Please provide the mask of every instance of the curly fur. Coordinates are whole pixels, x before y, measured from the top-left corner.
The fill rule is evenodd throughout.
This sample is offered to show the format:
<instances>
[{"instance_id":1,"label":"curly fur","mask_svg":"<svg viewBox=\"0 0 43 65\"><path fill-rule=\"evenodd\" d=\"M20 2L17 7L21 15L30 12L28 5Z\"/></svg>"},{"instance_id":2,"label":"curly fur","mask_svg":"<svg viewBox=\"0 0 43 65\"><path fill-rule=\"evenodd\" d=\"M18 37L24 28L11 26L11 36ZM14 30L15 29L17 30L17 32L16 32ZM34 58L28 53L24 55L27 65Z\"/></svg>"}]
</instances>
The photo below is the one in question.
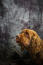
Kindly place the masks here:
<instances>
[{"instance_id":1,"label":"curly fur","mask_svg":"<svg viewBox=\"0 0 43 65\"><path fill-rule=\"evenodd\" d=\"M25 50L23 49L26 48L28 52L29 52L33 59L35 59L36 63L38 60L39 64L42 60L43 62L43 41L35 31L30 29L26 29L22 30L22 31L19 35L18 34L16 38L16 42L19 42L17 43L21 46L21 50Z\"/></svg>"}]
</instances>

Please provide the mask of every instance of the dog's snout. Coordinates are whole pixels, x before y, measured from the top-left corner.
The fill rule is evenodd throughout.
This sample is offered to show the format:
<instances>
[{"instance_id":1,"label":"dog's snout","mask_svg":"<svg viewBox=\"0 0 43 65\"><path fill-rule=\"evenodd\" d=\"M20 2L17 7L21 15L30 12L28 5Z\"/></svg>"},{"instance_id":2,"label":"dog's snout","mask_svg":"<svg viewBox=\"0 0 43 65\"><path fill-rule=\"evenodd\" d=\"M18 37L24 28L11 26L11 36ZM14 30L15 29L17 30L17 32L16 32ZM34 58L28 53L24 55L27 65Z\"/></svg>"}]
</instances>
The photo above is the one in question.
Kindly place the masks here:
<instances>
[{"instance_id":1,"label":"dog's snout","mask_svg":"<svg viewBox=\"0 0 43 65\"><path fill-rule=\"evenodd\" d=\"M16 37L16 42L19 42L20 38L18 34Z\"/></svg>"},{"instance_id":2,"label":"dog's snout","mask_svg":"<svg viewBox=\"0 0 43 65\"><path fill-rule=\"evenodd\" d=\"M16 38L18 37L17 35Z\"/></svg>"},{"instance_id":3,"label":"dog's snout","mask_svg":"<svg viewBox=\"0 0 43 65\"><path fill-rule=\"evenodd\" d=\"M19 38L18 34L16 37L17 38Z\"/></svg>"}]
</instances>

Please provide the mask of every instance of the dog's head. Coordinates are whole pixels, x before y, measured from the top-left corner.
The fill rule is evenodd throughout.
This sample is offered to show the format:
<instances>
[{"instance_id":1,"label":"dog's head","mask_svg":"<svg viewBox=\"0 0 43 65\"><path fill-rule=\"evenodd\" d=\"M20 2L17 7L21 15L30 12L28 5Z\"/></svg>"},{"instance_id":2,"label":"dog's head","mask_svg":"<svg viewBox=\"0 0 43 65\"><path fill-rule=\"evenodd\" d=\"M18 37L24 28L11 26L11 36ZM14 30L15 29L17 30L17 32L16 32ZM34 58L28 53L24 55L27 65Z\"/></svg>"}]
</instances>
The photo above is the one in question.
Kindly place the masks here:
<instances>
[{"instance_id":1,"label":"dog's head","mask_svg":"<svg viewBox=\"0 0 43 65\"><path fill-rule=\"evenodd\" d=\"M25 47L26 48L27 46L28 50L30 45L32 49L32 53L33 51L34 53L39 51L40 41L40 39L36 32L32 30L28 29L26 29L22 30L22 32L18 35L16 37L16 41L21 47L23 51Z\"/></svg>"},{"instance_id":2,"label":"dog's head","mask_svg":"<svg viewBox=\"0 0 43 65\"><path fill-rule=\"evenodd\" d=\"M16 37L16 41L21 47L22 45L23 50L25 48L23 47L28 47L30 45L30 41L33 34L33 33L28 30L30 29L26 29L22 30L22 32L18 35Z\"/></svg>"},{"instance_id":3,"label":"dog's head","mask_svg":"<svg viewBox=\"0 0 43 65\"><path fill-rule=\"evenodd\" d=\"M30 44L30 37L29 33L27 29L26 29L22 30L22 32L18 35L16 37L16 42L22 45L27 46Z\"/></svg>"}]
</instances>

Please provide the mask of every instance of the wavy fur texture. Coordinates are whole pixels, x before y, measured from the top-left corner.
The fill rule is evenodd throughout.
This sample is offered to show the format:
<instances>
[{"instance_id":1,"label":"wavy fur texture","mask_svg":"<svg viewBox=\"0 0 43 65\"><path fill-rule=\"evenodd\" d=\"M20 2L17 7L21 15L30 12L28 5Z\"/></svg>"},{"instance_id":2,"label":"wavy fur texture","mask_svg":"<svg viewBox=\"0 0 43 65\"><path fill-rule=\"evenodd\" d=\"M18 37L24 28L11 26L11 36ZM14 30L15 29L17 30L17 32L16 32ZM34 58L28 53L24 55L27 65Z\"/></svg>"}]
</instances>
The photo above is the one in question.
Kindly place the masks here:
<instances>
[{"instance_id":1,"label":"wavy fur texture","mask_svg":"<svg viewBox=\"0 0 43 65\"><path fill-rule=\"evenodd\" d=\"M23 29L20 34L16 36L16 41L21 47L22 52L24 49L25 48L30 54L33 60L36 60L34 61L38 64L41 64L43 60L43 41L36 32L36 31L29 29Z\"/></svg>"}]
</instances>

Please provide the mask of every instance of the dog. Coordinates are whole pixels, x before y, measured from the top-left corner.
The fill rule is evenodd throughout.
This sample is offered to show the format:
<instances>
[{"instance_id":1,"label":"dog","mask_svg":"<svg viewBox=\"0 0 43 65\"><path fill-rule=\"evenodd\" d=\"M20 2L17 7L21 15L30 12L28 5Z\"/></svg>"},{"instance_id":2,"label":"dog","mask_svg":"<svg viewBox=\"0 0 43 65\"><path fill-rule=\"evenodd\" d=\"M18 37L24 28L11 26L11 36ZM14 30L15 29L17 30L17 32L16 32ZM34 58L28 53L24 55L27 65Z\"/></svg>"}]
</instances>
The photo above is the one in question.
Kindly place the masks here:
<instances>
[{"instance_id":1,"label":"dog","mask_svg":"<svg viewBox=\"0 0 43 65\"><path fill-rule=\"evenodd\" d=\"M41 64L43 60L43 41L39 36L36 31L35 31L31 29L23 29L20 34L19 33L16 37L16 42L21 46L21 50L24 51L25 48L29 53L31 56L33 60L35 60L36 63L39 64L37 63Z\"/></svg>"}]
</instances>

